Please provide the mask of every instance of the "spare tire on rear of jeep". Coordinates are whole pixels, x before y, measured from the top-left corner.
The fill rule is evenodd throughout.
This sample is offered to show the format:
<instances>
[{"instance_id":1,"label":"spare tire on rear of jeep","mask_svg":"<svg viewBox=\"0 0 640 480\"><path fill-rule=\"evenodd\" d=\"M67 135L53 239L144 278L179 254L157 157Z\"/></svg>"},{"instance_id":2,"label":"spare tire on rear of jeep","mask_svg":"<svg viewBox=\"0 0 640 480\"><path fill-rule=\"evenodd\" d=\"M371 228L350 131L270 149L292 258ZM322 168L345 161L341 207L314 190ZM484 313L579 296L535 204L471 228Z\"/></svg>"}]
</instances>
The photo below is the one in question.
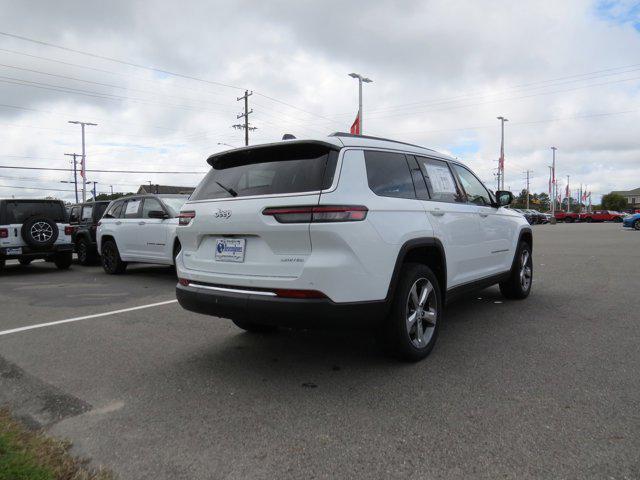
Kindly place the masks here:
<instances>
[{"instance_id":1,"label":"spare tire on rear of jeep","mask_svg":"<svg viewBox=\"0 0 640 480\"><path fill-rule=\"evenodd\" d=\"M48 218L40 216L34 216L25 221L21 229L21 235L24 241L30 246L37 249L40 248L45 248L54 244L58 237L59 231L56 222Z\"/></svg>"}]
</instances>

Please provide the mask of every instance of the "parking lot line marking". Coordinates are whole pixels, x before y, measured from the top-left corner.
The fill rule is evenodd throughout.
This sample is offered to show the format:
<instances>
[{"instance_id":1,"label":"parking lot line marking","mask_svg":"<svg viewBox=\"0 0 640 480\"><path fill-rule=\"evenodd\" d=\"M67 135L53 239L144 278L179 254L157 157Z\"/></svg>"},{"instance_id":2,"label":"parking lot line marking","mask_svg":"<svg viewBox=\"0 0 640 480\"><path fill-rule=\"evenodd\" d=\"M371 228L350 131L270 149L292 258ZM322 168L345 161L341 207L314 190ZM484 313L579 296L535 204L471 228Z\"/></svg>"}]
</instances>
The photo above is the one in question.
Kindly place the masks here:
<instances>
[{"instance_id":1,"label":"parking lot line marking","mask_svg":"<svg viewBox=\"0 0 640 480\"><path fill-rule=\"evenodd\" d=\"M74 322L107 316L139 310L176 303L176 299L133 307L95 314L72 318L56 321L20 327L3 331L0 331L0 336L16 333L29 330L41 328Z\"/></svg>"}]
</instances>

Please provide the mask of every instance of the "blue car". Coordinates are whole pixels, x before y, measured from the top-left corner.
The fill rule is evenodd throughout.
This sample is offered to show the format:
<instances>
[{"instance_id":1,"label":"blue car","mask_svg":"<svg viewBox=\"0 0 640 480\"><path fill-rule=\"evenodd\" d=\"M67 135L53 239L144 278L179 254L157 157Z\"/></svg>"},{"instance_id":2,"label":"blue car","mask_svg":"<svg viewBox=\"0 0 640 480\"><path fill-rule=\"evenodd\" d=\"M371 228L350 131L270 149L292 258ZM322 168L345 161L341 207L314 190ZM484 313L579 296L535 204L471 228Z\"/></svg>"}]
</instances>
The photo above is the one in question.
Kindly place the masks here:
<instances>
[{"instance_id":1,"label":"blue car","mask_svg":"<svg viewBox=\"0 0 640 480\"><path fill-rule=\"evenodd\" d=\"M623 219L623 227L633 228L636 230L640 231L640 213L636 213L628 216Z\"/></svg>"}]
</instances>

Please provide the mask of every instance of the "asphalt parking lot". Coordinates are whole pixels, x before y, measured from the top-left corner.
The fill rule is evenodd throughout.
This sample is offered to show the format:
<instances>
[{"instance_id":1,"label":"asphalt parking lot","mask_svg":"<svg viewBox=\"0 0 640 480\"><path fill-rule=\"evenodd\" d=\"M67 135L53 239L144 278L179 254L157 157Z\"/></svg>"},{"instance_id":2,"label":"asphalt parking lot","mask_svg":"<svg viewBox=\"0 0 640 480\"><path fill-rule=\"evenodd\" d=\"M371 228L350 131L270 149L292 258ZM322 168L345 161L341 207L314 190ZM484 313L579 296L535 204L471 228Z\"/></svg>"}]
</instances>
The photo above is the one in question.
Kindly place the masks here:
<instances>
[{"instance_id":1,"label":"asphalt parking lot","mask_svg":"<svg viewBox=\"0 0 640 480\"><path fill-rule=\"evenodd\" d=\"M124 479L283 478L640 478L640 234L613 224L535 225L533 294L525 301L505 301L494 286L451 305L434 351L423 363L403 364L382 356L368 335L285 331L266 336L243 333L229 322L183 311L174 300L175 274L165 267L136 266L121 276L106 276L99 267L74 266L64 273L43 262L24 267L9 264L0 275L0 403L8 403L23 420L74 442L76 452L112 469ZM6 330L159 303L153 307L5 334Z\"/></svg>"}]
</instances>

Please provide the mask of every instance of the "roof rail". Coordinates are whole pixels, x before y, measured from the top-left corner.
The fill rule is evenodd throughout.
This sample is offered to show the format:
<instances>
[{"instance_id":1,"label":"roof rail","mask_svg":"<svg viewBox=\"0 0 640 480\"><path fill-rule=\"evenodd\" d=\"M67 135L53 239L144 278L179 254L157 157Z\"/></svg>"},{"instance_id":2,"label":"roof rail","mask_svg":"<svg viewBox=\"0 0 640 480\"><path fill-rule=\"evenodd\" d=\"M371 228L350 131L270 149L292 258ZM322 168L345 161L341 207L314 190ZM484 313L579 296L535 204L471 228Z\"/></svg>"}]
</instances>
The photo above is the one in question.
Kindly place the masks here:
<instances>
[{"instance_id":1,"label":"roof rail","mask_svg":"<svg viewBox=\"0 0 640 480\"><path fill-rule=\"evenodd\" d=\"M354 134L343 132L335 132L328 135L331 137L347 137L368 139L375 140L386 141L406 145L415 147L435 152L435 150L419 145L409 143L381 137L370 136L364 135Z\"/></svg>"}]
</instances>

